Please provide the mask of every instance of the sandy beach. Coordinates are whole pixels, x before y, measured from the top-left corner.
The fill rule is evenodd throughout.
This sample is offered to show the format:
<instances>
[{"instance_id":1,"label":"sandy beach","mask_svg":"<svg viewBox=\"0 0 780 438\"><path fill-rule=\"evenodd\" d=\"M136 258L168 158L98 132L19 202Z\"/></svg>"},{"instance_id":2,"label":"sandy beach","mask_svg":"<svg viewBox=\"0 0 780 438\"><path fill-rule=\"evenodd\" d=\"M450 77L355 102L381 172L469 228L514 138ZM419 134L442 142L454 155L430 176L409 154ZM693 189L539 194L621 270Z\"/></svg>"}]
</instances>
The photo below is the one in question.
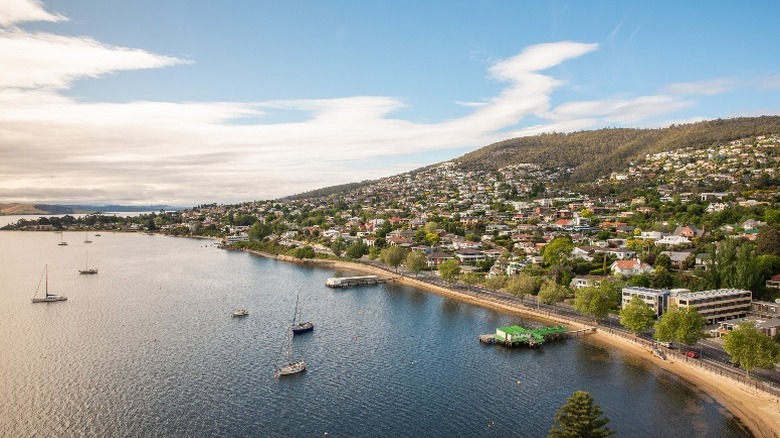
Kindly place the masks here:
<instances>
[{"instance_id":1,"label":"sandy beach","mask_svg":"<svg viewBox=\"0 0 780 438\"><path fill-rule=\"evenodd\" d=\"M780 438L780 398L755 389L736 381L670 356L666 361L657 357L641 345L619 336L598 330L594 333L586 336L587 341L613 346L652 363L657 366L681 377L714 398L743 423L757 438ZM473 296L406 277L397 277L397 281L444 296L481 306L505 312L521 314L557 322L579 328L587 327L579 323L552 315L537 313L532 307L503 305L478 299ZM282 255L276 255L255 251L249 251L255 254L299 264L347 270L389 277L392 273L365 264L333 260L313 259L302 260Z\"/></svg>"}]
</instances>

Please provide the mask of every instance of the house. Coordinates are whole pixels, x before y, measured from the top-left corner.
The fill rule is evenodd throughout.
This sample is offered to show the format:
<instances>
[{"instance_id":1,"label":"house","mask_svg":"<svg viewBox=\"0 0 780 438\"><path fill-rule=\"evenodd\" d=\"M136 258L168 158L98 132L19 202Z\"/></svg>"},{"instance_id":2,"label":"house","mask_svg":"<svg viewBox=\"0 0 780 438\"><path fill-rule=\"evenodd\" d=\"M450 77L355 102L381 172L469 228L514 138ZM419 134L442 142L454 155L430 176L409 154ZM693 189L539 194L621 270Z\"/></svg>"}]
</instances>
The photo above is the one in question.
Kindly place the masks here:
<instances>
[{"instance_id":1,"label":"house","mask_svg":"<svg viewBox=\"0 0 780 438\"><path fill-rule=\"evenodd\" d=\"M482 252L477 250L465 248L457 250L454 254L457 259L463 264L473 264L480 261L484 261L487 259L486 255Z\"/></svg>"},{"instance_id":2,"label":"house","mask_svg":"<svg viewBox=\"0 0 780 438\"><path fill-rule=\"evenodd\" d=\"M573 289L577 289L587 287L596 286L606 277L594 275L576 275L571 281L569 287Z\"/></svg>"},{"instance_id":3,"label":"house","mask_svg":"<svg viewBox=\"0 0 780 438\"><path fill-rule=\"evenodd\" d=\"M662 238L655 241L655 245L666 245L670 246L687 245L692 242L686 237L682 236L671 235L667 235Z\"/></svg>"},{"instance_id":4,"label":"house","mask_svg":"<svg viewBox=\"0 0 780 438\"><path fill-rule=\"evenodd\" d=\"M692 253L692 251L663 251L659 254L665 254L669 256L671 263L672 268L677 269L682 269L685 262Z\"/></svg>"},{"instance_id":5,"label":"house","mask_svg":"<svg viewBox=\"0 0 780 438\"><path fill-rule=\"evenodd\" d=\"M649 264L642 262L638 259L634 259L630 260L617 260L610 265L610 270L613 275L622 275L627 277L652 272L653 268Z\"/></svg>"},{"instance_id":6,"label":"house","mask_svg":"<svg viewBox=\"0 0 780 438\"><path fill-rule=\"evenodd\" d=\"M426 255L427 263L427 267L436 267L446 260L453 260L456 258L452 254L444 252L434 252Z\"/></svg>"},{"instance_id":7,"label":"house","mask_svg":"<svg viewBox=\"0 0 780 438\"><path fill-rule=\"evenodd\" d=\"M772 276L769 280L767 280L765 284L767 288L780 289L780 274L777 274Z\"/></svg>"},{"instance_id":8,"label":"house","mask_svg":"<svg viewBox=\"0 0 780 438\"><path fill-rule=\"evenodd\" d=\"M606 252L607 254L615 257L619 260L627 260L636 258L636 252L627 248L617 248L613 249L608 249Z\"/></svg>"},{"instance_id":9,"label":"house","mask_svg":"<svg viewBox=\"0 0 780 438\"><path fill-rule=\"evenodd\" d=\"M780 303L776 302L770 302L755 300L751 304L751 315L755 316L759 316L767 318L776 317L780 317Z\"/></svg>"},{"instance_id":10,"label":"house","mask_svg":"<svg viewBox=\"0 0 780 438\"><path fill-rule=\"evenodd\" d=\"M677 227L671 235L685 237L689 239L692 239L696 237L701 237L704 235L704 231L700 230L694 225L690 225L682 227Z\"/></svg>"}]
</instances>

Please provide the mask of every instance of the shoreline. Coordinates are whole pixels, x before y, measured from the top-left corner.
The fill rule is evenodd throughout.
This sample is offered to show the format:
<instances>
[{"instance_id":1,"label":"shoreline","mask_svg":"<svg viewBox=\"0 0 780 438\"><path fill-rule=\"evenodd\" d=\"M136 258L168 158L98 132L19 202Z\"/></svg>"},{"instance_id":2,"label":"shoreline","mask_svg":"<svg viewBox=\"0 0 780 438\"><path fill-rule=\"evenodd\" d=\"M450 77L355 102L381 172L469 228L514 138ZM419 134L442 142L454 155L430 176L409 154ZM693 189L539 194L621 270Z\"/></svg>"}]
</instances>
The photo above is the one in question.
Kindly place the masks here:
<instances>
[{"instance_id":1,"label":"shoreline","mask_svg":"<svg viewBox=\"0 0 780 438\"><path fill-rule=\"evenodd\" d=\"M674 374L713 398L731 413L746 428L757 438L780 438L780 399L769 394L697 366L686 363L670 356L669 360L662 360L640 345L634 342L601 330L596 326L596 332L583 337L592 342L605 344L647 361L668 372ZM557 316L540 313L531 308L493 303L445 288L404 276L400 276L395 281L407 285L419 288L445 297L495 310L553 321L580 328L589 326ZM391 272L361 263L338 260L308 259L303 260L284 255L277 255L254 250L243 250L259 256L302 265L349 270L386 277L392 275Z\"/></svg>"}]
</instances>

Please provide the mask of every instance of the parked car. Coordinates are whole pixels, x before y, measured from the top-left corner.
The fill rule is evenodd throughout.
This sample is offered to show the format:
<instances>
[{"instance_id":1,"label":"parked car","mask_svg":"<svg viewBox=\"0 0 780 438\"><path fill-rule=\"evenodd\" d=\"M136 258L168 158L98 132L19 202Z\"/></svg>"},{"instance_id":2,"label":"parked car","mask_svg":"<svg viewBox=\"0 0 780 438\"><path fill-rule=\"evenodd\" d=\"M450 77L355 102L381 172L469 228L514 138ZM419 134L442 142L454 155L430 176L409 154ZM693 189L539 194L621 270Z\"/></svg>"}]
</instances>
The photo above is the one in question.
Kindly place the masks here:
<instances>
[{"instance_id":1,"label":"parked car","mask_svg":"<svg viewBox=\"0 0 780 438\"><path fill-rule=\"evenodd\" d=\"M699 354L697 352L693 351L688 351L684 354L687 356L693 358L698 358L699 356Z\"/></svg>"},{"instance_id":2,"label":"parked car","mask_svg":"<svg viewBox=\"0 0 780 438\"><path fill-rule=\"evenodd\" d=\"M659 346L660 345L666 348L670 349L674 349L674 345L670 342L659 342Z\"/></svg>"}]
</instances>

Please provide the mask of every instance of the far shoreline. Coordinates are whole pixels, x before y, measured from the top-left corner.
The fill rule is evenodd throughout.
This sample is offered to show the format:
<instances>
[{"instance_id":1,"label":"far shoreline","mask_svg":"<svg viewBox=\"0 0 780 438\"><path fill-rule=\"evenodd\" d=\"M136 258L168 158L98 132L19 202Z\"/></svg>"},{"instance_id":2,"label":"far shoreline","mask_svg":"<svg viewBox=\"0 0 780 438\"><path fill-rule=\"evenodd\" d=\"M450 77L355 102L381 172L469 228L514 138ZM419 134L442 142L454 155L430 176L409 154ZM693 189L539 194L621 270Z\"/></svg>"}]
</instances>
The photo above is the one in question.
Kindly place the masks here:
<instances>
[{"instance_id":1,"label":"far shoreline","mask_svg":"<svg viewBox=\"0 0 780 438\"><path fill-rule=\"evenodd\" d=\"M411 286L449 298L498 311L522 315L564 324L579 328L595 327L595 332L582 337L588 342L610 346L647 361L664 370L680 377L689 384L712 397L728 410L733 416L757 438L780 438L780 399L769 394L713 372L678 360L663 360L655 356L648 350L639 344L602 330L600 326L590 326L555 315L544 314L524 305L505 305L487 301L449 289L434 285L405 276L399 275L394 281ZM278 255L255 250L242 250L259 256L297 264L303 266L340 269L386 277L392 276L392 272L357 262L327 259L299 259L285 255Z\"/></svg>"}]
</instances>

